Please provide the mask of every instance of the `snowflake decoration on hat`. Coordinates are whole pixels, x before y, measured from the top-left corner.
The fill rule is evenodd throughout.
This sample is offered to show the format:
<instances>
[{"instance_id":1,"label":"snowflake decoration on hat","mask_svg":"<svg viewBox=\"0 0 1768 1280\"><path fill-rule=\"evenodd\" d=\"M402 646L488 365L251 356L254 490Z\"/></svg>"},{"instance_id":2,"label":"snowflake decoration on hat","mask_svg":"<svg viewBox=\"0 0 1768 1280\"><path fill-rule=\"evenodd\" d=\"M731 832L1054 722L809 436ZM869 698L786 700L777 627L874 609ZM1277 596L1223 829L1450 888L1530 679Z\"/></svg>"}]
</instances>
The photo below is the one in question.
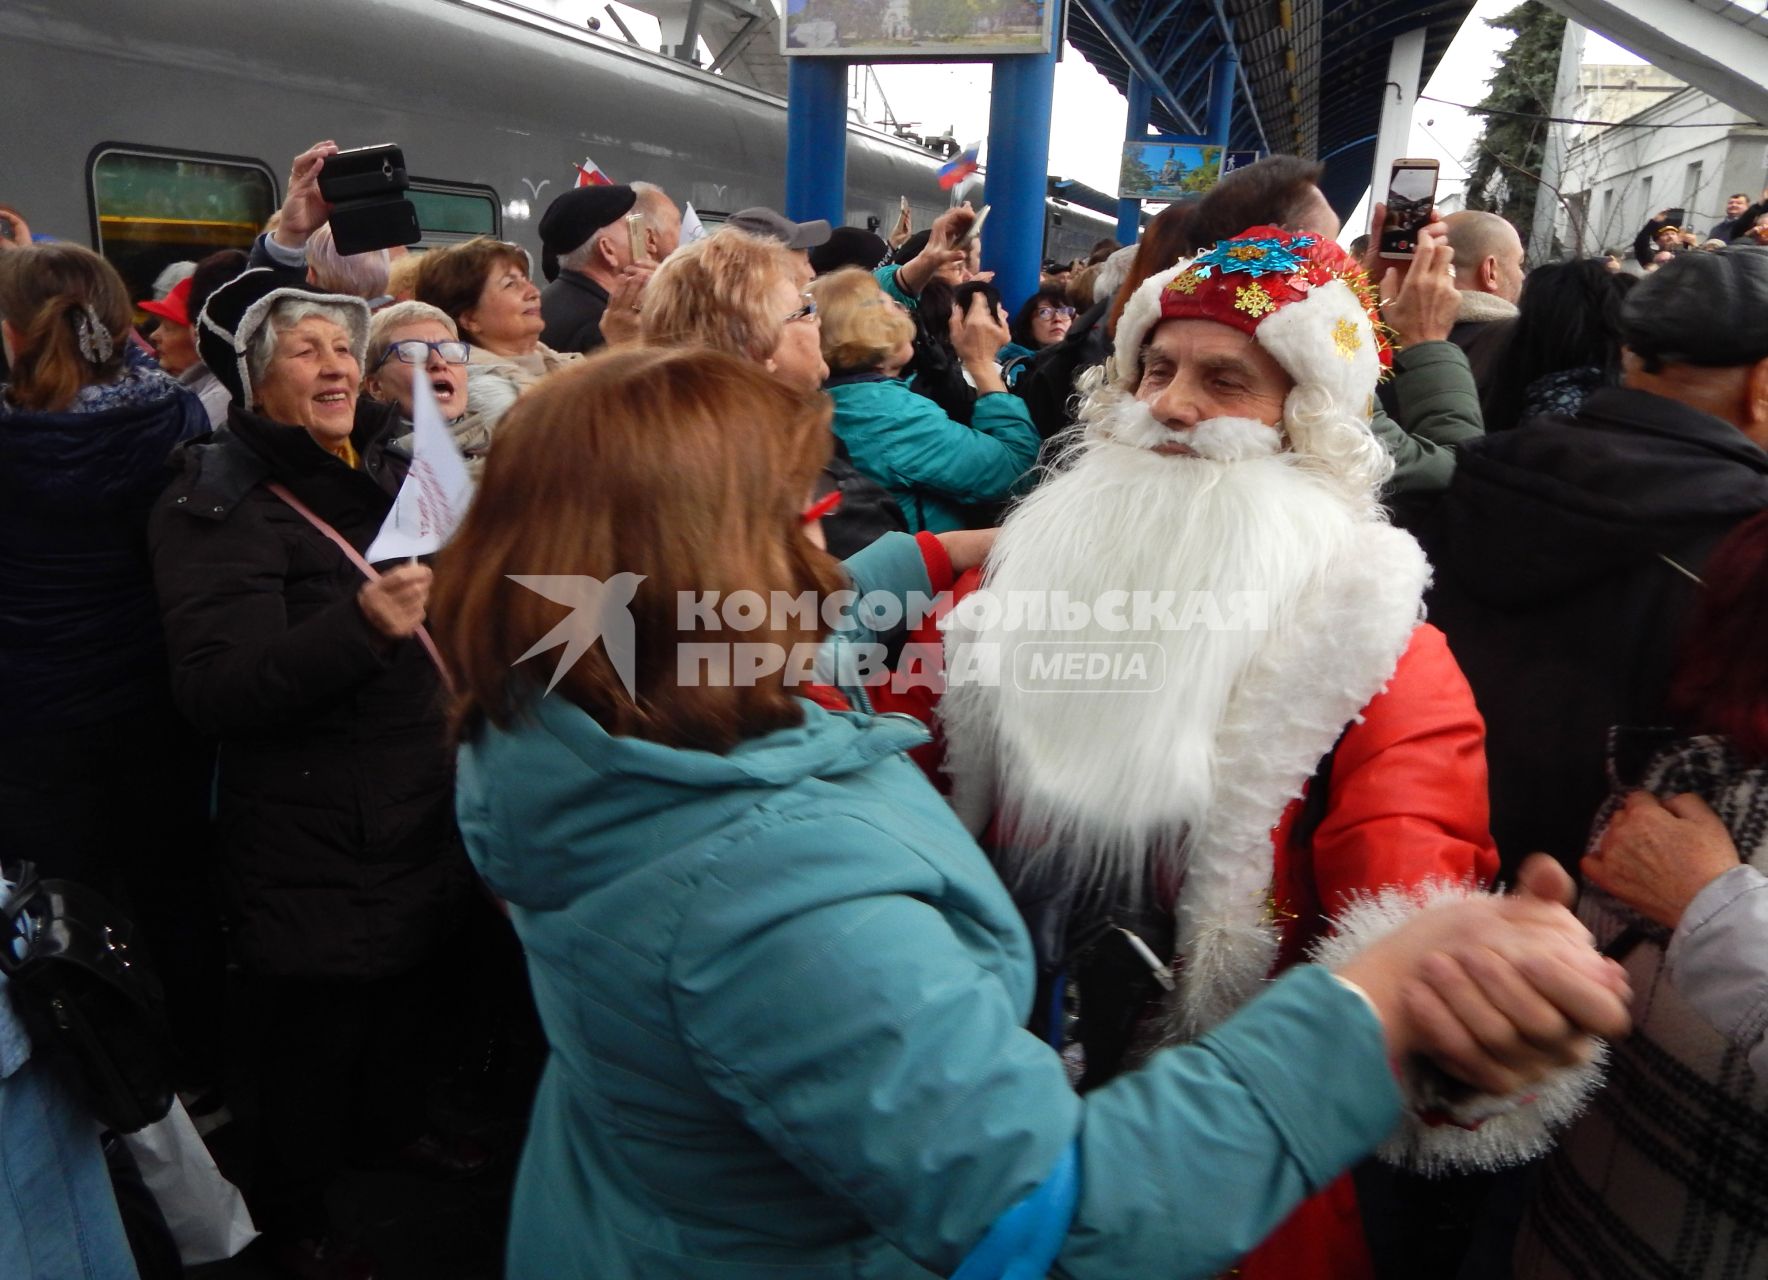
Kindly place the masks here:
<instances>
[{"instance_id":1,"label":"snowflake decoration on hat","mask_svg":"<svg viewBox=\"0 0 1768 1280\"><path fill-rule=\"evenodd\" d=\"M1347 361L1351 360L1362 347L1362 340L1355 323L1347 317L1339 319L1334 326L1331 335L1334 346L1339 357Z\"/></svg>"},{"instance_id":2,"label":"snowflake decoration on hat","mask_svg":"<svg viewBox=\"0 0 1768 1280\"><path fill-rule=\"evenodd\" d=\"M1170 291L1187 295L1194 294L1202 277L1194 269L1190 269L1175 277L1168 287Z\"/></svg>"},{"instance_id":3,"label":"snowflake decoration on hat","mask_svg":"<svg viewBox=\"0 0 1768 1280\"><path fill-rule=\"evenodd\" d=\"M1234 308L1256 319L1277 309L1277 304L1259 283L1255 280L1247 285L1236 288Z\"/></svg>"}]
</instances>

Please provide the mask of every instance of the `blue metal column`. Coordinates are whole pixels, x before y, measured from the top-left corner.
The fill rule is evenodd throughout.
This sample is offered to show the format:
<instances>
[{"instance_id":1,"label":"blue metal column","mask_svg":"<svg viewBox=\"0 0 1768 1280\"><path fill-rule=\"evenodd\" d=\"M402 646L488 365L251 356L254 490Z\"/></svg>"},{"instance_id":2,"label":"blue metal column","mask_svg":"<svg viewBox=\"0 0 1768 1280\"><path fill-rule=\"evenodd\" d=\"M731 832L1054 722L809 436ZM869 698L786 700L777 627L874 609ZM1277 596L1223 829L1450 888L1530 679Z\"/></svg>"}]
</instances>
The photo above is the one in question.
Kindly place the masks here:
<instances>
[{"instance_id":1,"label":"blue metal column","mask_svg":"<svg viewBox=\"0 0 1768 1280\"><path fill-rule=\"evenodd\" d=\"M986 198L992 210L983 237L983 267L995 272L994 281L1011 313L1037 290L1044 245L1045 215L1054 76L1062 28L1061 0L1046 0L1056 11L1053 16L1052 48L1048 54L999 58L993 64Z\"/></svg>"},{"instance_id":2,"label":"blue metal column","mask_svg":"<svg viewBox=\"0 0 1768 1280\"><path fill-rule=\"evenodd\" d=\"M1126 96L1128 109L1125 132L1125 142L1146 139L1152 115L1152 86L1133 70L1129 74ZM1139 239L1141 203L1140 199L1120 199L1118 203L1118 221L1116 237L1119 242L1126 245L1135 243Z\"/></svg>"},{"instance_id":3,"label":"blue metal column","mask_svg":"<svg viewBox=\"0 0 1768 1280\"><path fill-rule=\"evenodd\" d=\"M1206 130L1210 143L1225 149L1229 146L1233 111L1239 70L1239 57L1234 43L1230 39L1217 53L1211 75L1209 111Z\"/></svg>"},{"instance_id":4,"label":"blue metal column","mask_svg":"<svg viewBox=\"0 0 1768 1280\"><path fill-rule=\"evenodd\" d=\"M795 57L788 59L788 122L785 215L797 221L825 219L837 227L846 223L845 193L846 175L848 64L838 59Z\"/></svg>"}]
</instances>

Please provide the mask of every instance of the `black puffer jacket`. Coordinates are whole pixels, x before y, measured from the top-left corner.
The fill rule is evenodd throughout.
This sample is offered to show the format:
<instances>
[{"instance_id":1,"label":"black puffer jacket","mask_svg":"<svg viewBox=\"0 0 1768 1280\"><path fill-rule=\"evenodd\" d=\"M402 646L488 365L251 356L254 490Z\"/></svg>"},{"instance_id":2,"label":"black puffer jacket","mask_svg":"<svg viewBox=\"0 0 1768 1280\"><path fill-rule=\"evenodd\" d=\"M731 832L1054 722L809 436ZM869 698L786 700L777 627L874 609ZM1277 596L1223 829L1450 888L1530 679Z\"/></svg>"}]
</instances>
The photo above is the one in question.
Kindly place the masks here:
<instances>
[{"instance_id":1,"label":"black puffer jacket","mask_svg":"<svg viewBox=\"0 0 1768 1280\"><path fill-rule=\"evenodd\" d=\"M179 443L208 430L200 401L156 370L132 370L123 381L64 413L30 413L0 403L0 734L7 737L85 727L165 700L165 661L147 549L148 513L169 476L166 460Z\"/></svg>"},{"instance_id":2,"label":"black puffer jacket","mask_svg":"<svg viewBox=\"0 0 1768 1280\"><path fill-rule=\"evenodd\" d=\"M1531 851L1549 851L1574 871L1597 807L1606 793L1603 755L1610 726L1658 723L1698 576L1713 547L1736 523L1768 506L1768 455L1731 424L1641 390L1597 390L1573 418L1545 418L1465 446L1451 487L1416 518L1398 514L1420 537L1436 569L1428 602L1430 620L1444 631L1487 721L1493 830L1507 874Z\"/></svg>"},{"instance_id":3,"label":"black puffer jacket","mask_svg":"<svg viewBox=\"0 0 1768 1280\"><path fill-rule=\"evenodd\" d=\"M470 880L452 817L452 768L439 675L417 640L388 641L372 628L355 601L363 577L336 546L266 488L275 479L361 550L373 539L389 509L400 478L384 450L396 422L392 410L363 403L352 440L364 462L356 471L317 446L303 431L235 410L226 427L182 451L182 468L154 509L150 536L176 702L196 726L220 739L219 820L225 881L244 962L261 975L372 978L416 965L451 928Z\"/></svg>"}]
</instances>

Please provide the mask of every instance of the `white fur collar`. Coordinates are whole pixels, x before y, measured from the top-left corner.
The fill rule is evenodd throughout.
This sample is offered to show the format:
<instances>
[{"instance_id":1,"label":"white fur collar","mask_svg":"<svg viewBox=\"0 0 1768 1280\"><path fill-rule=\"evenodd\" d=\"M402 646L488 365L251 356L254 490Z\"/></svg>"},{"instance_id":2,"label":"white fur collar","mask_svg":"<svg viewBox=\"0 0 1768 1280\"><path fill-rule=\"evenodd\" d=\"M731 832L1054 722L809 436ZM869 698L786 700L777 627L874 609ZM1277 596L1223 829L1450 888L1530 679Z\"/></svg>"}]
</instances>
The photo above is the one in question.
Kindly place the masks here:
<instances>
[{"instance_id":1,"label":"white fur collar","mask_svg":"<svg viewBox=\"0 0 1768 1280\"><path fill-rule=\"evenodd\" d=\"M1208 823L1193 841L1177 910L1180 975L1165 1039L1191 1039L1212 1028L1255 994L1274 963L1279 938L1270 910L1273 829L1345 728L1388 683L1422 615L1421 600L1431 570L1415 539L1386 524L1365 525L1316 587L1293 602L1294 622L1250 667L1228 706L1216 751L1220 781Z\"/></svg>"},{"instance_id":2,"label":"white fur collar","mask_svg":"<svg viewBox=\"0 0 1768 1280\"><path fill-rule=\"evenodd\" d=\"M1519 313L1518 305L1496 295L1474 290L1461 290L1458 302L1456 322L1485 322L1500 321L1515 318Z\"/></svg>"}]
</instances>

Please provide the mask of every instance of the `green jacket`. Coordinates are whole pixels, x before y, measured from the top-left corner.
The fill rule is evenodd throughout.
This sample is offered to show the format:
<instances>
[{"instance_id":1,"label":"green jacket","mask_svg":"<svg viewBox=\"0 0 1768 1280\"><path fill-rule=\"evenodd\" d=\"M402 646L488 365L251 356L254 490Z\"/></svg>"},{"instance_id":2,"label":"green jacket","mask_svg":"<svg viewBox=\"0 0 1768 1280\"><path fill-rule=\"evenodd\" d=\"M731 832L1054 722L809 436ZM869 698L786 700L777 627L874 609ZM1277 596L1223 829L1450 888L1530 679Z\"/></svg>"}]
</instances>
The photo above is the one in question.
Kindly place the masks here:
<instances>
[{"instance_id":1,"label":"green jacket","mask_svg":"<svg viewBox=\"0 0 1768 1280\"><path fill-rule=\"evenodd\" d=\"M1371 428L1394 459L1397 467L1387 486L1388 493L1432 493L1447 490L1454 473L1459 448L1485 435L1477 388L1463 349L1448 340L1416 344L1396 353L1390 391L1398 407L1393 418L1377 402L1372 419Z\"/></svg>"},{"instance_id":2,"label":"green jacket","mask_svg":"<svg viewBox=\"0 0 1768 1280\"><path fill-rule=\"evenodd\" d=\"M1040 441L1023 401L1008 393L991 393L977 398L970 427L951 419L935 402L912 391L906 380L863 376L854 382L837 379L827 388L834 404L833 430L846 448L854 466L892 494L913 531L945 532L974 526L966 506L1004 501L1035 462Z\"/></svg>"},{"instance_id":3,"label":"green jacket","mask_svg":"<svg viewBox=\"0 0 1768 1280\"><path fill-rule=\"evenodd\" d=\"M539 699L513 731L484 730L461 749L457 806L463 836L488 885L511 904L550 1048L515 1189L506 1274L518 1280L925 1280L929 1273L992 1280L1010 1263L1081 1280L1139 1274L1204 1277L1218 1273L1391 1129L1400 1110L1377 1023L1361 1000L1316 967L1300 966L1197 1045L1168 1051L1083 1099L1071 1091L1059 1056L1024 1028L1034 991L1033 952L1017 912L984 856L902 752L927 736L914 722L804 706L803 721L717 755L613 736L557 695Z\"/></svg>"}]
</instances>

